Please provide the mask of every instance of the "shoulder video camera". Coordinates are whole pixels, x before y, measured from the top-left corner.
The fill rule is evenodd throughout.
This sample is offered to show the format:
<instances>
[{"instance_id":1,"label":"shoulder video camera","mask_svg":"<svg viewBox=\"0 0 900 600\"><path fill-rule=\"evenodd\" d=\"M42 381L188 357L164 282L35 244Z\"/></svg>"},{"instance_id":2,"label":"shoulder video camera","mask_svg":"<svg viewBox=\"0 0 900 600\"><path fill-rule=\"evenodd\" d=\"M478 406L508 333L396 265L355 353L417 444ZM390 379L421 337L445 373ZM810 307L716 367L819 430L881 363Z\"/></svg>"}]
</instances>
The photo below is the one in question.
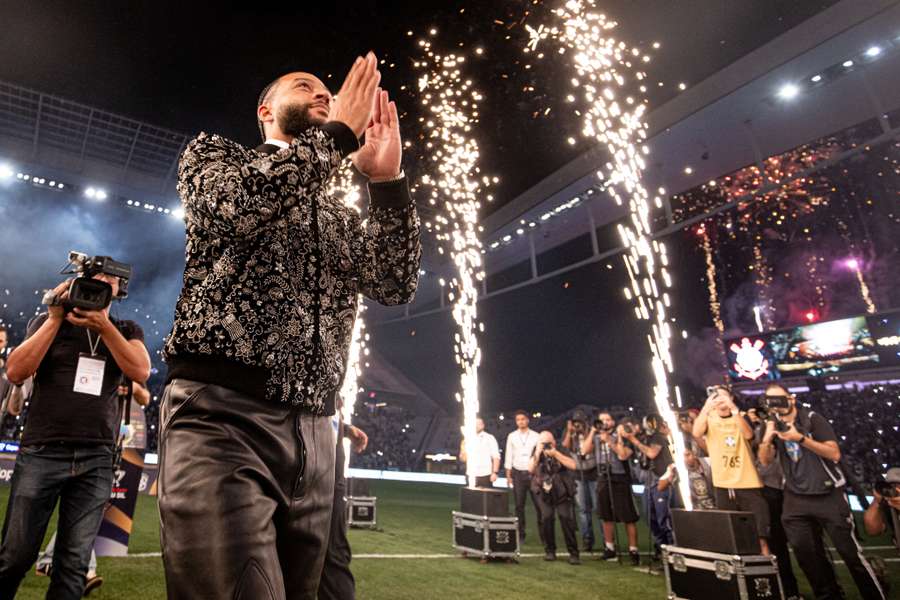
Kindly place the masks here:
<instances>
[{"instance_id":1,"label":"shoulder video camera","mask_svg":"<svg viewBox=\"0 0 900 600\"><path fill-rule=\"evenodd\" d=\"M97 256L91 257L83 253L71 251L68 258L69 262L63 270L61 274L75 274L79 275L72 282L68 291L68 298L62 303L67 311L77 307L86 310L102 310L109 306L113 298L112 288L108 283L92 278L98 274L104 274L120 278L116 299L123 299L127 297L127 290L128 282L132 275L132 266L124 263L118 262L107 256ZM43 303L49 306L55 306L60 303L58 299L52 292L48 292L43 299Z\"/></svg>"}]
</instances>

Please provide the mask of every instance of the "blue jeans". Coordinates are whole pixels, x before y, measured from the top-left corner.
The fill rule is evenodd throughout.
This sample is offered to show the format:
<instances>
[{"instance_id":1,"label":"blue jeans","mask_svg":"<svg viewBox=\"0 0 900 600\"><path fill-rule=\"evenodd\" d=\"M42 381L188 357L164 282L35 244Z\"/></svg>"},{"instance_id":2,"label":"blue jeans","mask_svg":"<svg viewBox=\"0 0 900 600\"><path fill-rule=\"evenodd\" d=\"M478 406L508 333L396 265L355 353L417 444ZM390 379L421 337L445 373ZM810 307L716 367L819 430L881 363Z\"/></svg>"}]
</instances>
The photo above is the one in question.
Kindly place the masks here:
<instances>
[{"instance_id":1,"label":"blue jeans","mask_svg":"<svg viewBox=\"0 0 900 600\"><path fill-rule=\"evenodd\" d=\"M577 507L577 516L579 528L583 543L586 548L593 548L595 542L595 538L593 528L593 513L596 507L597 487L597 481L582 481L576 478L576 494L575 498Z\"/></svg>"},{"instance_id":2,"label":"blue jeans","mask_svg":"<svg viewBox=\"0 0 900 600\"><path fill-rule=\"evenodd\" d=\"M662 492L658 491L657 486L654 484L645 486L645 490L643 495L644 507L656 548L659 549L662 544L673 545L673 537L670 508L671 498L671 486Z\"/></svg>"},{"instance_id":3,"label":"blue jeans","mask_svg":"<svg viewBox=\"0 0 900 600\"><path fill-rule=\"evenodd\" d=\"M76 600L82 597L92 548L110 495L113 478L113 448L100 445L80 447L59 445L42 445L20 447L13 476L0 549L0 600L13 600L22 580L35 561L54 509L59 501L59 516L56 546L47 597L56 600Z\"/></svg>"}]
</instances>

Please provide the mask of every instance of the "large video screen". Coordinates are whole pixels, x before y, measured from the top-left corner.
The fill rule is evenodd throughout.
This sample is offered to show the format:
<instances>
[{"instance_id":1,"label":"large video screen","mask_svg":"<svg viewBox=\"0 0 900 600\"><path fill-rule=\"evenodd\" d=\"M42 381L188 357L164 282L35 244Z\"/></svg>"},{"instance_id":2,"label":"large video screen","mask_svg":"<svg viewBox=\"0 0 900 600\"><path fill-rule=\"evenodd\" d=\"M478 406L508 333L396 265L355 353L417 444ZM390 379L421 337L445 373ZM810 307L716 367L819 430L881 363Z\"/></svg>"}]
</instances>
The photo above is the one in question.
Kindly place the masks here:
<instances>
[{"instance_id":1,"label":"large video screen","mask_svg":"<svg viewBox=\"0 0 900 600\"><path fill-rule=\"evenodd\" d=\"M870 332L865 317L860 316L852 318L809 325L770 334L769 345L774 356L776 368L783 377L802 375L807 376L818 376L878 366L879 358L875 341Z\"/></svg>"},{"instance_id":2,"label":"large video screen","mask_svg":"<svg viewBox=\"0 0 900 600\"><path fill-rule=\"evenodd\" d=\"M733 338L724 340L729 362L729 373L732 381L765 381L788 377L815 377L896 364L900 365L900 312L884 315L862 316L801 326L769 333Z\"/></svg>"}]
</instances>

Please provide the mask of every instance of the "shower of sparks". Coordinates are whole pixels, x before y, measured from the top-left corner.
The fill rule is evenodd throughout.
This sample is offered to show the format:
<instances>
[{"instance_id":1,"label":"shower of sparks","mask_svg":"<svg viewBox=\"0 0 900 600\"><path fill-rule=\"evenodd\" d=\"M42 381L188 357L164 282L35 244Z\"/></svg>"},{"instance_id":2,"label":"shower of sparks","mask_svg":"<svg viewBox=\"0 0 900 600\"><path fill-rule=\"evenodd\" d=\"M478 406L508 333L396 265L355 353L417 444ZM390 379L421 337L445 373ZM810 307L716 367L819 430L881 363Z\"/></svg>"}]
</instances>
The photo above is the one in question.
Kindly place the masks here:
<instances>
[{"instance_id":1,"label":"shower of sparks","mask_svg":"<svg viewBox=\"0 0 900 600\"><path fill-rule=\"evenodd\" d=\"M545 37L554 39L571 52L576 77L571 78L574 94L582 99L581 115L584 136L595 140L607 149L610 160L597 175L605 181L606 190L619 205L626 201L630 212L630 223L619 226L619 232L628 251L624 257L631 284L625 291L626 298L633 301L638 318L650 322L652 333L647 336L652 355L651 364L655 379L654 400L658 411L673 433L674 455L680 473L679 486L687 507L691 508L686 465L684 461L685 439L680 435L676 416L671 405L671 394L668 376L673 369L670 345L671 325L665 311L671 302L667 290L672 283L665 246L652 238L650 225L651 199L642 181L646 148L641 146L646 137L645 104L627 96L621 104L615 92L635 80L644 80L645 74L632 68L632 60L646 62L650 59L636 48L630 50L625 43L615 40L609 33L617 24L594 10L594 0L569 0L564 6L553 11L559 23L546 29L530 29L531 40L525 52L533 51Z\"/></svg>"},{"instance_id":2,"label":"shower of sparks","mask_svg":"<svg viewBox=\"0 0 900 600\"><path fill-rule=\"evenodd\" d=\"M853 269L855 273L859 286L861 295L867 307L867 312L870 314L874 314L877 310L871 296L869 288L864 279L861 269L857 267Z\"/></svg>"},{"instance_id":3,"label":"shower of sparks","mask_svg":"<svg viewBox=\"0 0 900 600\"><path fill-rule=\"evenodd\" d=\"M467 456L476 454L475 418L479 410L478 373L481 357L477 333L483 329L477 318L478 284L484 277L478 213L482 192L493 180L480 174L478 143L472 136L472 129L478 122L481 95L463 73L466 57L461 51L443 54L433 50L431 42L423 39L418 44L422 55L413 64L422 73L418 78L420 101L426 114L424 119L426 147L430 150L431 175L421 176L420 183L422 188L430 190L429 201L438 211L430 226L439 244L439 254L449 253L456 268L456 274L446 287L457 329L454 338L455 359L461 371L460 390L456 396L463 405L464 422L462 428ZM474 486L470 459L467 463L469 485Z\"/></svg>"},{"instance_id":4,"label":"shower of sparks","mask_svg":"<svg viewBox=\"0 0 900 600\"><path fill-rule=\"evenodd\" d=\"M725 329L723 321L721 317L721 309L716 284L716 269L711 245L709 235L704 225L697 231L701 238L705 256L707 282L709 293L709 303L711 315L715 325L720 334L724 334Z\"/></svg>"},{"instance_id":5,"label":"shower of sparks","mask_svg":"<svg viewBox=\"0 0 900 600\"><path fill-rule=\"evenodd\" d=\"M775 328L775 306L770 291L773 278L771 269L765 256L762 251L760 243L755 243L752 249L753 253L753 262L749 267L753 272L754 281L757 291L757 302L764 309L763 316L766 328L770 330Z\"/></svg>"},{"instance_id":6,"label":"shower of sparks","mask_svg":"<svg viewBox=\"0 0 900 600\"><path fill-rule=\"evenodd\" d=\"M341 416L345 425L350 425L358 394L361 390L359 382L364 364L361 357L369 355L369 351L367 347L368 335L365 331L365 321L363 317L366 308L363 302L363 298L361 294L357 298L357 311L355 316L350 347L346 361L346 368L345 377L340 392L342 401ZM329 183L328 188L329 195L339 198L346 206L359 212L359 202L361 197L359 186L353 182L353 171L352 164L349 160L345 160ZM342 440L344 448L344 472L349 468L350 454L350 441L347 437Z\"/></svg>"}]
</instances>

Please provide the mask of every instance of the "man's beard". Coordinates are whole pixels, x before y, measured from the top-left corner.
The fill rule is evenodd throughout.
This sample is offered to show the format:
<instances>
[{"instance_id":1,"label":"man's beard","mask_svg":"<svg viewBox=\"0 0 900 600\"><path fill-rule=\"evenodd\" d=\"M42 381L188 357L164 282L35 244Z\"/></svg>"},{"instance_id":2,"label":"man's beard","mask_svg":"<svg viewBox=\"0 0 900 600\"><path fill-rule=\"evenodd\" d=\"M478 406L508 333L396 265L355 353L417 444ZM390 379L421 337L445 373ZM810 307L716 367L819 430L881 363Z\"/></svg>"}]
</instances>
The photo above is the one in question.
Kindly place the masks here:
<instances>
[{"instance_id":1,"label":"man's beard","mask_svg":"<svg viewBox=\"0 0 900 600\"><path fill-rule=\"evenodd\" d=\"M276 117L277 122L279 127L284 134L294 137L299 136L311 127L323 123L324 119L314 117L310 115L310 109L315 103L299 103L283 107Z\"/></svg>"}]
</instances>

